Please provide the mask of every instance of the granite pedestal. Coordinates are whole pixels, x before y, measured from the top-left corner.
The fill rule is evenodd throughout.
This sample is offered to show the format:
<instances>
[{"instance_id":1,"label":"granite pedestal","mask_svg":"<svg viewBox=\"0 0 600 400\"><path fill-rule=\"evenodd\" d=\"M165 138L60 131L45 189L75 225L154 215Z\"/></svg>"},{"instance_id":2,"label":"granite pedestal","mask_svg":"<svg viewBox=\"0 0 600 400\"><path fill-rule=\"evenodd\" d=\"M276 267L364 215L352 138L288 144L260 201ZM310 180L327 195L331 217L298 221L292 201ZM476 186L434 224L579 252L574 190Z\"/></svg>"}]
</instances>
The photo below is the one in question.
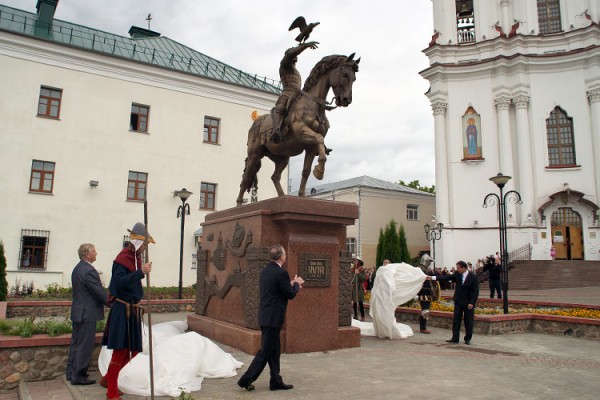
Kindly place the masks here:
<instances>
[{"instance_id":1,"label":"granite pedestal","mask_svg":"<svg viewBox=\"0 0 600 400\"><path fill-rule=\"evenodd\" d=\"M306 282L296 298L288 303L286 321L282 331L282 351L289 353L322 351L360 346L360 330L351 326L350 254L345 252L346 226L353 224L358 215L357 204L287 196L283 196L209 214L203 224L203 243L198 255L196 313L188 317L189 328L219 342L253 354L260 348L260 329L258 325L259 289L260 270L269 262L268 250L272 244L281 243L288 252L285 267L292 279L296 274L304 278Z\"/></svg>"}]
</instances>

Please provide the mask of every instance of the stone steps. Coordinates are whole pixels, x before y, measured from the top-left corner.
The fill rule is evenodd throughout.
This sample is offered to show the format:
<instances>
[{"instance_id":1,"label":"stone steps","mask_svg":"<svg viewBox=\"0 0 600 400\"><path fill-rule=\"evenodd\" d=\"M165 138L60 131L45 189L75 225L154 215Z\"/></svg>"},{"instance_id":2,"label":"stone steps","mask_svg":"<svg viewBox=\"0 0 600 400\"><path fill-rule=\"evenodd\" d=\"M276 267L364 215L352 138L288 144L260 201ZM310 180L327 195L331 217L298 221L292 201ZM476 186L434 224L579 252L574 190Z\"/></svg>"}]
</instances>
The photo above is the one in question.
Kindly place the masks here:
<instances>
[{"instance_id":1,"label":"stone steps","mask_svg":"<svg viewBox=\"0 0 600 400\"><path fill-rule=\"evenodd\" d=\"M509 271L509 289L546 289L563 288L582 287L598 285L600 282L600 261L561 261L539 260L534 260L530 261L515 261Z\"/></svg>"}]
</instances>

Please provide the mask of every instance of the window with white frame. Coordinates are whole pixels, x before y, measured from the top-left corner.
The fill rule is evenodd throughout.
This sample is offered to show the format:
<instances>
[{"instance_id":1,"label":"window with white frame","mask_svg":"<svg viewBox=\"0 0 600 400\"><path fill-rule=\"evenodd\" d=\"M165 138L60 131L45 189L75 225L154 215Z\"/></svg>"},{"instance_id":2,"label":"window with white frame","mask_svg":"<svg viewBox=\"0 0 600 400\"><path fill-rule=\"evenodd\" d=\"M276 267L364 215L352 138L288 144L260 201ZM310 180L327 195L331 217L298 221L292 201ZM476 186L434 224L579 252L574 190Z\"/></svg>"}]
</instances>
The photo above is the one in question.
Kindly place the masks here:
<instances>
[{"instance_id":1,"label":"window with white frame","mask_svg":"<svg viewBox=\"0 0 600 400\"><path fill-rule=\"evenodd\" d=\"M347 239L346 237L346 252L353 254L357 254L356 249L356 238L352 237L348 237Z\"/></svg>"},{"instance_id":2,"label":"window with white frame","mask_svg":"<svg viewBox=\"0 0 600 400\"><path fill-rule=\"evenodd\" d=\"M407 207L407 217L406 215L407 220L418 220L419 218L418 210L419 206L417 205L412 204L408 204Z\"/></svg>"}]
</instances>

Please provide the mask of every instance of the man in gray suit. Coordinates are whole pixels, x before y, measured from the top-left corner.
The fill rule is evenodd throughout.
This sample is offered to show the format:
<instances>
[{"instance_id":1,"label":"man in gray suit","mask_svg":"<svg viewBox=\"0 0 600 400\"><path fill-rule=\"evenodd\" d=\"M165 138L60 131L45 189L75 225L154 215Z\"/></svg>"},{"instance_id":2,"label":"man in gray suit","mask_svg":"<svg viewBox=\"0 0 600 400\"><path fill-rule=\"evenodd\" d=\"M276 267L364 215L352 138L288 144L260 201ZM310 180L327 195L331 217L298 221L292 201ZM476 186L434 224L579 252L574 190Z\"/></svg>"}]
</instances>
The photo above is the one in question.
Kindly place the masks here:
<instances>
[{"instance_id":1,"label":"man in gray suit","mask_svg":"<svg viewBox=\"0 0 600 400\"><path fill-rule=\"evenodd\" d=\"M88 370L95 344L96 322L104 319L104 305L107 305L107 293L102 284L98 273L92 264L96 259L97 253L94 245L86 243L80 246L78 250L80 261L75 267L71 277L73 293L73 297L71 309L72 335L69 352L66 377L74 385L87 385L94 384L95 380L88 379Z\"/></svg>"}]
</instances>

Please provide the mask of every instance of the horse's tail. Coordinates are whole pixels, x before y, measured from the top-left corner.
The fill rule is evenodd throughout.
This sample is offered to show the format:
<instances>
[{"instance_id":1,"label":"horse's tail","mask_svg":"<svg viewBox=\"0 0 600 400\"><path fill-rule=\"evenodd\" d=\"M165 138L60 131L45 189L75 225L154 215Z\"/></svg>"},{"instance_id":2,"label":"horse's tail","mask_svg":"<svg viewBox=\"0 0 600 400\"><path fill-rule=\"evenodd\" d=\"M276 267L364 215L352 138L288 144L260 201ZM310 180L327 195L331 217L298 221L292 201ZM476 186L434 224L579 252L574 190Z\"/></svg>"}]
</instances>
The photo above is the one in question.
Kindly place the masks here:
<instances>
[{"instance_id":1,"label":"horse's tail","mask_svg":"<svg viewBox=\"0 0 600 400\"><path fill-rule=\"evenodd\" d=\"M248 132L247 145L247 155L240 185L240 192L236 203L241 206L243 199L243 194L250 191L252 187L258 187L258 181L257 174L261 167L261 160L263 156L264 133L262 132L263 128L263 122L267 115L260 115L253 123Z\"/></svg>"}]
</instances>

